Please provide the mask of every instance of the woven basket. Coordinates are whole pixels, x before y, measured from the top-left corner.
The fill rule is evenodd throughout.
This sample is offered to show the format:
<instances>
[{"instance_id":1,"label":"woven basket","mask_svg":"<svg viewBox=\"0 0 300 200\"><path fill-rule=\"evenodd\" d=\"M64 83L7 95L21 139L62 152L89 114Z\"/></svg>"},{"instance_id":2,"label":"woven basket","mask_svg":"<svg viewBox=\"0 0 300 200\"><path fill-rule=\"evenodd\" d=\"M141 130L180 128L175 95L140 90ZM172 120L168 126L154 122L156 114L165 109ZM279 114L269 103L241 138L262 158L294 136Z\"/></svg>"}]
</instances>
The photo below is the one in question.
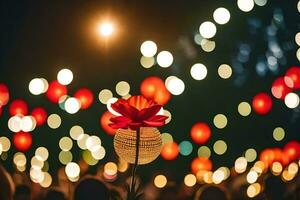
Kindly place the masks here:
<instances>
[{"instance_id":1,"label":"woven basket","mask_svg":"<svg viewBox=\"0 0 300 200\"><path fill-rule=\"evenodd\" d=\"M159 155L161 151L162 145L162 141L160 132L157 128L147 127L141 127L140 130L139 156L138 163L140 165L147 164L155 160ZM136 148L136 131L129 129L118 129L115 135L114 140L114 147L116 152L119 157L129 163L134 164L135 160Z\"/></svg>"}]
</instances>

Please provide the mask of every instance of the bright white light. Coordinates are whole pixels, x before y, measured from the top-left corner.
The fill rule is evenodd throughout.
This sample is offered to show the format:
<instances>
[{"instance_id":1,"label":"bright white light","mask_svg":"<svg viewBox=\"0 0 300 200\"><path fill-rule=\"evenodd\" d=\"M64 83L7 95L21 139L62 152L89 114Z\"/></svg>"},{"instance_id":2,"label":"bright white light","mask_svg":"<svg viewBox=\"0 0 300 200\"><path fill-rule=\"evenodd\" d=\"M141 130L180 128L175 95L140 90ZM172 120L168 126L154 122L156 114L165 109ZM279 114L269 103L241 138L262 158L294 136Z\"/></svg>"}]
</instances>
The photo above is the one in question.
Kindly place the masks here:
<instances>
[{"instance_id":1,"label":"bright white light","mask_svg":"<svg viewBox=\"0 0 300 200\"><path fill-rule=\"evenodd\" d=\"M43 93L45 89L44 81L43 80L39 78L34 78L36 79L32 79L29 84L29 89L30 93L34 95L38 95Z\"/></svg>"},{"instance_id":2,"label":"bright white light","mask_svg":"<svg viewBox=\"0 0 300 200\"><path fill-rule=\"evenodd\" d=\"M107 22L102 24L99 26L99 32L102 36L107 37L111 35L112 35L112 34L114 31L114 27L112 23Z\"/></svg>"},{"instance_id":3,"label":"bright white light","mask_svg":"<svg viewBox=\"0 0 300 200\"><path fill-rule=\"evenodd\" d=\"M106 152L104 148L105 147L100 146L96 146L98 147L96 148L92 151L92 155L94 159L99 160L103 159L105 156Z\"/></svg>"},{"instance_id":4,"label":"bright white light","mask_svg":"<svg viewBox=\"0 0 300 200\"><path fill-rule=\"evenodd\" d=\"M78 112L80 108L80 103L76 98L72 97L68 98L65 102L65 108L66 112L71 113L69 114L74 114Z\"/></svg>"},{"instance_id":5,"label":"bright white light","mask_svg":"<svg viewBox=\"0 0 300 200\"><path fill-rule=\"evenodd\" d=\"M216 23L220 24L224 24L228 23L228 22L230 19L230 12L225 8L221 7L217 9L216 9L213 14L213 17Z\"/></svg>"},{"instance_id":6,"label":"bright white light","mask_svg":"<svg viewBox=\"0 0 300 200\"><path fill-rule=\"evenodd\" d=\"M140 48L140 50L143 56L148 57L153 57L157 52L157 47L156 43L155 43L152 41L147 41L143 42Z\"/></svg>"},{"instance_id":7,"label":"bright white light","mask_svg":"<svg viewBox=\"0 0 300 200\"><path fill-rule=\"evenodd\" d=\"M67 85L71 83L73 79L73 74L71 70L67 69L63 69L59 71L57 75L57 79L59 83L63 85Z\"/></svg>"},{"instance_id":8,"label":"bright white light","mask_svg":"<svg viewBox=\"0 0 300 200\"><path fill-rule=\"evenodd\" d=\"M243 12L248 12L252 10L254 6L254 1L252 0L238 0L237 3L238 6L240 10L245 11Z\"/></svg>"},{"instance_id":9,"label":"bright white light","mask_svg":"<svg viewBox=\"0 0 300 200\"><path fill-rule=\"evenodd\" d=\"M171 94L175 95L179 95L183 93L185 89L185 85L183 81L175 76L171 76L167 78L165 82L166 87Z\"/></svg>"},{"instance_id":10,"label":"bright white light","mask_svg":"<svg viewBox=\"0 0 300 200\"><path fill-rule=\"evenodd\" d=\"M97 150L99 146L100 148L101 144L101 141L99 137L95 136L90 136L86 141L86 145L87 149L91 151L92 152Z\"/></svg>"},{"instance_id":11,"label":"bright white light","mask_svg":"<svg viewBox=\"0 0 300 200\"><path fill-rule=\"evenodd\" d=\"M26 116L22 118L21 121L21 125L20 123L21 129L21 130L25 132L29 132L34 130L36 126L36 121L34 117L30 116Z\"/></svg>"},{"instance_id":12,"label":"bright white light","mask_svg":"<svg viewBox=\"0 0 300 200\"><path fill-rule=\"evenodd\" d=\"M106 106L107 104L107 108L110 113L116 116L123 116L121 114L112 109L111 105L118 101L118 99L114 97L112 98L111 98L108 100Z\"/></svg>"},{"instance_id":13,"label":"bright white light","mask_svg":"<svg viewBox=\"0 0 300 200\"><path fill-rule=\"evenodd\" d=\"M258 174L254 171L250 171L247 175L247 182L251 184L256 182L258 178Z\"/></svg>"},{"instance_id":14,"label":"bright white light","mask_svg":"<svg viewBox=\"0 0 300 200\"><path fill-rule=\"evenodd\" d=\"M14 116L10 118L8 122L8 128L13 132L17 132L21 131L21 117L17 116Z\"/></svg>"},{"instance_id":15,"label":"bright white light","mask_svg":"<svg viewBox=\"0 0 300 200\"><path fill-rule=\"evenodd\" d=\"M80 172L80 168L78 164L73 162L71 162L67 164L65 168L66 175L70 178L75 178L79 176Z\"/></svg>"},{"instance_id":16,"label":"bright white light","mask_svg":"<svg viewBox=\"0 0 300 200\"><path fill-rule=\"evenodd\" d=\"M285 99L285 103L287 107L292 109L296 108L299 104L299 96L295 93L290 93L286 95Z\"/></svg>"},{"instance_id":17,"label":"bright white light","mask_svg":"<svg viewBox=\"0 0 300 200\"><path fill-rule=\"evenodd\" d=\"M207 67L206 69L205 65L198 63L196 64L194 64L191 68L190 72L192 77L196 80L203 80L207 75Z\"/></svg>"},{"instance_id":18,"label":"bright white light","mask_svg":"<svg viewBox=\"0 0 300 200\"><path fill-rule=\"evenodd\" d=\"M204 22L200 25L199 30L200 33L202 37L207 39L211 38L215 36L217 30L215 24L209 21L205 21L207 22Z\"/></svg>"},{"instance_id":19,"label":"bright white light","mask_svg":"<svg viewBox=\"0 0 300 200\"><path fill-rule=\"evenodd\" d=\"M267 1L268 0L254 0L255 4L259 6L263 6L266 5Z\"/></svg>"},{"instance_id":20,"label":"bright white light","mask_svg":"<svg viewBox=\"0 0 300 200\"><path fill-rule=\"evenodd\" d=\"M171 53L167 51L161 51L157 56L157 61L158 65L164 68L170 67L172 65L173 61L173 57Z\"/></svg>"}]
</instances>

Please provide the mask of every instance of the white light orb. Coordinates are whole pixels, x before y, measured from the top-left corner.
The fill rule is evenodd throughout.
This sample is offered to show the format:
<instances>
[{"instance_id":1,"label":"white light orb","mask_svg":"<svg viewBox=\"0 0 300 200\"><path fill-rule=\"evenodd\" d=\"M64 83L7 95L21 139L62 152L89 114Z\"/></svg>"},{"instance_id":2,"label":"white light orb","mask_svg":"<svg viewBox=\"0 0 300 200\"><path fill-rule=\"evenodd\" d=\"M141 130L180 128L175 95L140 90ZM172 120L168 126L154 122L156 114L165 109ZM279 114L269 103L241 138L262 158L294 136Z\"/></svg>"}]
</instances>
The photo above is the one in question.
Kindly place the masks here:
<instances>
[{"instance_id":1,"label":"white light orb","mask_svg":"<svg viewBox=\"0 0 300 200\"><path fill-rule=\"evenodd\" d=\"M75 178L79 176L80 172L80 168L78 164L73 162L71 162L67 164L65 168L65 172L68 177L71 178Z\"/></svg>"},{"instance_id":2,"label":"white light orb","mask_svg":"<svg viewBox=\"0 0 300 200\"><path fill-rule=\"evenodd\" d=\"M203 80L207 75L207 67L206 69L205 65L198 63L196 64L194 64L191 68L190 72L192 77L196 80Z\"/></svg>"},{"instance_id":3,"label":"white light orb","mask_svg":"<svg viewBox=\"0 0 300 200\"><path fill-rule=\"evenodd\" d=\"M97 160L101 160L105 157L106 153L106 152L103 146L97 146L99 147L95 149L90 153L92 153L92 157Z\"/></svg>"},{"instance_id":4,"label":"white light orb","mask_svg":"<svg viewBox=\"0 0 300 200\"><path fill-rule=\"evenodd\" d=\"M221 25L224 24L228 23L230 19L230 12L225 8L221 7L219 8L218 8L214 11L213 16L214 19L216 23L221 24Z\"/></svg>"},{"instance_id":5,"label":"white light orb","mask_svg":"<svg viewBox=\"0 0 300 200\"><path fill-rule=\"evenodd\" d=\"M285 105L289 108L293 109L297 107L298 107L299 103L299 97L296 93L290 92L292 93L287 94L285 98Z\"/></svg>"},{"instance_id":6,"label":"white light orb","mask_svg":"<svg viewBox=\"0 0 300 200\"><path fill-rule=\"evenodd\" d=\"M200 33L202 37L207 39L211 38L215 36L217 30L215 24L209 21L205 21L207 22L204 22L200 25L199 30Z\"/></svg>"},{"instance_id":7,"label":"white light orb","mask_svg":"<svg viewBox=\"0 0 300 200\"><path fill-rule=\"evenodd\" d=\"M259 6L263 6L267 4L267 0L254 0L255 4Z\"/></svg>"},{"instance_id":8,"label":"white light orb","mask_svg":"<svg viewBox=\"0 0 300 200\"><path fill-rule=\"evenodd\" d=\"M82 127L78 125L76 125L71 128L69 133L72 139L76 140L80 140L83 136L84 135L84 131Z\"/></svg>"},{"instance_id":9,"label":"white light orb","mask_svg":"<svg viewBox=\"0 0 300 200\"><path fill-rule=\"evenodd\" d=\"M30 116L26 116L22 118L21 121L21 130L25 132L29 132L34 130L36 126L36 121L34 117Z\"/></svg>"},{"instance_id":10,"label":"white light orb","mask_svg":"<svg viewBox=\"0 0 300 200\"><path fill-rule=\"evenodd\" d=\"M99 101L103 104L107 104L107 101L113 97L113 96L112 92L108 89L104 89L100 91L99 94Z\"/></svg>"},{"instance_id":11,"label":"white light orb","mask_svg":"<svg viewBox=\"0 0 300 200\"><path fill-rule=\"evenodd\" d=\"M73 114L77 113L80 109L80 104L79 100L73 97L68 98L65 102L65 108L66 112L70 113L68 114Z\"/></svg>"},{"instance_id":12,"label":"white light orb","mask_svg":"<svg viewBox=\"0 0 300 200\"><path fill-rule=\"evenodd\" d=\"M164 68L170 67L172 65L173 61L173 56L170 52L166 51L161 51L157 56L157 61L158 65Z\"/></svg>"},{"instance_id":13,"label":"white light orb","mask_svg":"<svg viewBox=\"0 0 300 200\"><path fill-rule=\"evenodd\" d=\"M87 149L91 151L91 152L96 151L99 147L100 145L101 147L101 141L99 137L95 136L90 136L86 141L86 145Z\"/></svg>"},{"instance_id":14,"label":"white light orb","mask_svg":"<svg viewBox=\"0 0 300 200\"><path fill-rule=\"evenodd\" d=\"M60 84L63 85L68 85L72 82L73 78L73 74L71 70L67 69L63 69L59 71L57 75L57 79Z\"/></svg>"},{"instance_id":15,"label":"white light orb","mask_svg":"<svg viewBox=\"0 0 300 200\"><path fill-rule=\"evenodd\" d=\"M22 121L21 117L17 116L15 116L11 117L8 121L8 128L13 132L17 132L21 131L21 121Z\"/></svg>"},{"instance_id":16,"label":"white light orb","mask_svg":"<svg viewBox=\"0 0 300 200\"><path fill-rule=\"evenodd\" d=\"M254 1L252 0L238 0L237 3L238 6L240 10L244 11L242 12L247 12L251 11L254 7Z\"/></svg>"},{"instance_id":17,"label":"white light orb","mask_svg":"<svg viewBox=\"0 0 300 200\"><path fill-rule=\"evenodd\" d=\"M183 81L177 77L175 76L171 76L167 78L165 82L166 87L171 94L175 95L179 95L183 93L185 89L185 85Z\"/></svg>"},{"instance_id":18,"label":"white light orb","mask_svg":"<svg viewBox=\"0 0 300 200\"><path fill-rule=\"evenodd\" d=\"M140 50L143 56L148 57L153 57L157 52L157 46L155 42L151 41L146 41L144 42L143 42L140 48Z\"/></svg>"},{"instance_id":19,"label":"white light orb","mask_svg":"<svg viewBox=\"0 0 300 200\"><path fill-rule=\"evenodd\" d=\"M38 147L40 148L37 148L35 152L35 156L38 160L45 161L47 160L49 156L49 152L48 152L47 148L43 147Z\"/></svg>"},{"instance_id":20,"label":"white light orb","mask_svg":"<svg viewBox=\"0 0 300 200\"><path fill-rule=\"evenodd\" d=\"M111 36L112 35L114 31L114 27L112 23L108 22L106 22L100 25L98 30L101 35L105 37Z\"/></svg>"},{"instance_id":21,"label":"white light orb","mask_svg":"<svg viewBox=\"0 0 300 200\"><path fill-rule=\"evenodd\" d=\"M44 93L45 87L44 82L43 80L39 78L34 78L36 79L32 79L29 84L29 90L31 94L35 95L39 95L43 93Z\"/></svg>"}]
</instances>

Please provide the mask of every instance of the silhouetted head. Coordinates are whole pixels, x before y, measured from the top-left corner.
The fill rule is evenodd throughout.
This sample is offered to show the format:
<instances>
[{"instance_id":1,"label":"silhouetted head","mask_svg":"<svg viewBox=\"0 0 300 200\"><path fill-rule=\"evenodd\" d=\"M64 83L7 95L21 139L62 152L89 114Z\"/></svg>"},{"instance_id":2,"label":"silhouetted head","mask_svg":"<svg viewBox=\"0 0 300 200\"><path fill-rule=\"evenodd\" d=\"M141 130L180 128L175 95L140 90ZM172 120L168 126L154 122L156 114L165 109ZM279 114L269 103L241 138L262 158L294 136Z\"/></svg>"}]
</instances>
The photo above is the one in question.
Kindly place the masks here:
<instances>
[{"instance_id":1,"label":"silhouetted head","mask_svg":"<svg viewBox=\"0 0 300 200\"><path fill-rule=\"evenodd\" d=\"M218 187L212 186L208 186L210 187L205 188L200 194L198 199L201 200L227 200L227 199L226 195L224 191Z\"/></svg>"},{"instance_id":2,"label":"silhouetted head","mask_svg":"<svg viewBox=\"0 0 300 200\"><path fill-rule=\"evenodd\" d=\"M5 169L0 165L0 199L3 200L12 200L13 198L14 190L14 186L11 177Z\"/></svg>"},{"instance_id":3,"label":"silhouetted head","mask_svg":"<svg viewBox=\"0 0 300 200\"><path fill-rule=\"evenodd\" d=\"M110 198L109 191L107 187L99 180L95 178L86 178L79 183L75 189L74 198L74 200L109 200Z\"/></svg>"},{"instance_id":4,"label":"silhouetted head","mask_svg":"<svg viewBox=\"0 0 300 200\"><path fill-rule=\"evenodd\" d=\"M45 200L66 200L66 199L63 192L56 190L52 189L48 191L45 197Z\"/></svg>"},{"instance_id":5,"label":"silhouetted head","mask_svg":"<svg viewBox=\"0 0 300 200\"><path fill-rule=\"evenodd\" d=\"M14 200L30 200L31 196L31 191L29 186L25 185L18 185L16 188L15 194L14 196Z\"/></svg>"},{"instance_id":6,"label":"silhouetted head","mask_svg":"<svg viewBox=\"0 0 300 200\"><path fill-rule=\"evenodd\" d=\"M285 186L283 182L279 177L274 176L270 176L266 179L265 184L265 193L268 198L268 199L273 200L280 200L284 199Z\"/></svg>"}]
</instances>

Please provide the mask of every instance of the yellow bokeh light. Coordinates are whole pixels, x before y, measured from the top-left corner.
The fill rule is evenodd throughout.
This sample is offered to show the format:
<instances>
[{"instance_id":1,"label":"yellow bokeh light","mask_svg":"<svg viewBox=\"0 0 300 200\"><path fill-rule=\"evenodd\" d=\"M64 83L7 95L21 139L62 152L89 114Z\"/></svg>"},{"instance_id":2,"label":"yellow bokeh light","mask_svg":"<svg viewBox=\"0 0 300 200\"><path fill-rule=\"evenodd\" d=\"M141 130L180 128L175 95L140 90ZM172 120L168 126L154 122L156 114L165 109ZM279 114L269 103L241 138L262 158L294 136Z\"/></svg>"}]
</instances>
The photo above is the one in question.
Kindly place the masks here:
<instances>
[{"instance_id":1,"label":"yellow bokeh light","mask_svg":"<svg viewBox=\"0 0 300 200\"><path fill-rule=\"evenodd\" d=\"M101 141L99 137L97 136L89 136L86 141L86 145L87 149L91 151L92 153L92 151L96 151L101 145Z\"/></svg>"},{"instance_id":2,"label":"yellow bokeh light","mask_svg":"<svg viewBox=\"0 0 300 200\"><path fill-rule=\"evenodd\" d=\"M237 3L238 6L240 10L244 11L242 12L247 12L251 11L254 7L254 1L252 0L238 0Z\"/></svg>"},{"instance_id":3,"label":"yellow bokeh light","mask_svg":"<svg viewBox=\"0 0 300 200\"><path fill-rule=\"evenodd\" d=\"M215 36L217 30L215 24L209 21L205 21L207 22L204 22L200 25L199 30L200 33L203 38L207 38L207 39L211 38Z\"/></svg>"},{"instance_id":4,"label":"yellow bokeh light","mask_svg":"<svg viewBox=\"0 0 300 200\"><path fill-rule=\"evenodd\" d=\"M27 161L26 157L24 153L19 152L15 154L14 153L13 161L16 166L25 166Z\"/></svg>"},{"instance_id":5,"label":"yellow bokeh light","mask_svg":"<svg viewBox=\"0 0 300 200\"><path fill-rule=\"evenodd\" d=\"M100 160L104 158L106 154L105 148L102 146L96 146L98 147L91 152L91 153L94 159L95 158L96 160Z\"/></svg>"},{"instance_id":6,"label":"yellow bokeh light","mask_svg":"<svg viewBox=\"0 0 300 200\"><path fill-rule=\"evenodd\" d=\"M214 184L219 184L225 179L225 175L223 171L218 169L219 170L217 170L213 173L212 178Z\"/></svg>"},{"instance_id":7,"label":"yellow bokeh light","mask_svg":"<svg viewBox=\"0 0 300 200\"><path fill-rule=\"evenodd\" d=\"M100 91L99 94L99 101L103 104L107 104L108 100L112 98L113 97L113 93L108 89L104 89Z\"/></svg>"},{"instance_id":8,"label":"yellow bokeh light","mask_svg":"<svg viewBox=\"0 0 300 200\"><path fill-rule=\"evenodd\" d=\"M228 121L226 116L222 114L218 114L214 117L213 122L214 124L217 128L222 129L226 127Z\"/></svg>"},{"instance_id":9,"label":"yellow bokeh light","mask_svg":"<svg viewBox=\"0 0 300 200\"><path fill-rule=\"evenodd\" d=\"M143 42L140 48L140 50L143 56L148 57L153 57L157 52L157 46L155 42L151 41L146 41L144 42Z\"/></svg>"},{"instance_id":10,"label":"yellow bokeh light","mask_svg":"<svg viewBox=\"0 0 300 200\"><path fill-rule=\"evenodd\" d=\"M68 137L65 137L61 138L59 142L59 147L62 149L60 150L67 151L68 151L72 149L73 145L73 141Z\"/></svg>"},{"instance_id":11,"label":"yellow bokeh light","mask_svg":"<svg viewBox=\"0 0 300 200\"><path fill-rule=\"evenodd\" d=\"M87 149L86 142L86 141L89 137L89 135L88 134L84 134L78 141L77 139L77 144L79 148L83 150Z\"/></svg>"},{"instance_id":12,"label":"yellow bokeh light","mask_svg":"<svg viewBox=\"0 0 300 200\"><path fill-rule=\"evenodd\" d=\"M281 176L283 181L287 182L293 180L293 179L295 176L295 174L292 174L287 171L289 170L284 170Z\"/></svg>"},{"instance_id":13,"label":"yellow bokeh light","mask_svg":"<svg viewBox=\"0 0 300 200\"><path fill-rule=\"evenodd\" d=\"M90 151L86 150L85 150L82 155L83 160L89 165L92 166L96 165L98 163L98 159L95 159L92 155Z\"/></svg>"},{"instance_id":14,"label":"yellow bokeh light","mask_svg":"<svg viewBox=\"0 0 300 200\"><path fill-rule=\"evenodd\" d=\"M191 187L192 187L196 184L197 180L195 175L193 174L189 174L184 177L184 182L186 186Z\"/></svg>"},{"instance_id":15,"label":"yellow bokeh light","mask_svg":"<svg viewBox=\"0 0 300 200\"><path fill-rule=\"evenodd\" d=\"M240 158L236 159L234 169L235 167L235 171L238 173L242 173L246 171L247 167L247 161L245 157L238 157Z\"/></svg>"},{"instance_id":16,"label":"yellow bokeh light","mask_svg":"<svg viewBox=\"0 0 300 200\"><path fill-rule=\"evenodd\" d=\"M280 175L283 169L283 167L281 163L276 161L276 162L273 163L271 167L271 170L272 174L276 176Z\"/></svg>"},{"instance_id":17,"label":"yellow bokeh light","mask_svg":"<svg viewBox=\"0 0 300 200\"><path fill-rule=\"evenodd\" d=\"M232 75L232 69L229 65L225 64L221 64L218 69L218 75L223 79L227 79L231 77Z\"/></svg>"},{"instance_id":18,"label":"yellow bokeh light","mask_svg":"<svg viewBox=\"0 0 300 200\"><path fill-rule=\"evenodd\" d=\"M65 165L72 161L73 157L72 153L69 151L61 151L59 154L59 161L63 164Z\"/></svg>"},{"instance_id":19,"label":"yellow bokeh light","mask_svg":"<svg viewBox=\"0 0 300 200\"><path fill-rule=\"evenodd\" d=\"M154 179L154 185L158 188L162 188L166 186L167 182L167 178L163 175L157 175Z\"/></svg>"},{"instance_id":20,"label":"yellow bokeh light","mask_svg":"<svg viewBox=\"0 0 300 200\"><path fill-rule=\"evenodd\" d=\"M36 156L32 157L31 162L31 167L35 169L40 169L41 170L43 168L44 164L44 162L40 160L36 157L34 157Z\"/></svg>"},{"instance_id":21,"label":"yellow bokeh light","mask_svg":"<svg viewBox=\"0 0 300 200\"><path fill-rule=\"evenodd\" d=\"M211 151L209 147L205 146L201 146L200 148L199 146L198 152L197 152L199 157L204 157L209 158L211 155Z\"/></svg>"},{"instance_id":22,"label":"yellow bokeh light","mask_svg":"<svg viewBox=\"0 0 300 200\"><path fill-rule=\"evenodd\" d=\"M300 46L300 32L298 32L295 36L295 41L298 46Z\"/></svg>"},{"instance_id":23,"label":"yellow bokeh light","mask_svg":"<svg viewBox=\"0 0 300 200\"><path fill-rule=\"evenodd\" d=\"M8 138L3 136L4 137L0 137L0 143L2 147L2 151L5 152L9 151L10 147L11 147L11 143L9 139Z\"/></svg>"},{"instance_id":24,"label":"yellow bokeh light","mask_svg":"<svg viewBox=\"0 0 300 200\"><path fill-rule=\"evenodd\" d=\"M118 82L115 89L116 89L116 93L121 96L127 96L125 95L129 94L130 90L130 86L129 83L128 83L125 81L122 81Z\"/></svg>"},{"instance_id":25,"label":"yellow bokeh light","mask_svg":"<svg viewBox=\"0 0 300 200\"><path fill-rule=\"evenodd\" d=\"M104 169L105 174L112 176L116 175L118 171L118 167L117 166L114 162L109 162L105 164Z\"/></svg>"},{"instance_id":26,"label":"yellow bokeh light","mask_svg":"<svg viewBox=\"0 0 300 200\"><path fill-rule=\"evenodd\" d=\"M213 173L210 171L209 171L205 173L203 179L205 183L210 184L213 182L213 178L211 177L213 177Z\"/></svg>"},{"instance_id":27,"label":"yellow bokeh light","mask_svg":"<svg viewBox=\"0 0 300 200\"><path fill-rule=\"evenodd\" d=\"M173 136L171 134L167 133L163 133L161 136L162 140L162 143L163 145L167 143L173 142Z\"/></svg>"},{"instance_id":28,"label":"yellow bokeh light","mask_svg":"<svg viewBox=\"0 0 300 200\"><path fill-rule=\"evenodd\" d=\"M202 39L201 44L202 51L203 50L206 52L211 52L215 49L216 45L215 41L208 40L206 39Z\"/></svg>"},{"instance_id":29,"label":"yellow bokeh light","mask_svg":"<svg viewBox=\"0 0 300 200\"><path fill-rule=\"evenodd\" d=\"M283 140L285 136L285 132L283 128L279 127L278 127L274 129L273 132L273 136L274 140L278 141L282 141Z\"/></svg>"},{"instance_id":30,"label":"yellow bokeh light","mask_svg":"<svg viewBox=\"0 0 300 200\"><path fill-rule=\"evenodd\" d=\"M257 153L255 149L249 148L251 149L246 150L245 155L245 157L248 162L252 162L256 160L257 156Z\"/></svg>"},{"instance_id":31,"label":"yellow bokeh light","mask_svg":"<svg viewBox=\"0 0 300 200\"><path fill-rule=\"evenodd\" d=\"M122 173L126 172L129 167L129 166L128 162L124 161L125 160L120 159L118 165L118 171Z\"/></svg>"},{"instance_id":32,"label":"yellow bokeh light","mask_svg":"<svg viewBox=\"0 0 300 200\"><path fill-rule=\"evenodd\" d=\"M247 175L246 180L247 178L247 182L251 184L256 182L258 178L258 174L254 171L250 171Z\"/></svg>"},{"instance_id":33,"label":"yellow bokeh light","mask_svg":"<svg viewBox=\"0 0 300 200\"><path fill-rule=\"evenodd\" d=\"M53 129L57 129L61 124L61 119L59 115L56 114L52 114L48 117L47 122L49 127Z\"/></svg>"},{"instance_id":34,"label":"yellow bokeh light","mask_svg":"<svg viewBox=\"0 0 300 200\"><path fill-rule=\"evenodd\" d=\"M240 115L245 117L250 115L251 113L251 105L247 102L241 102L238 106L238 111Z\"/></svg>"},{"instance_id":35,"label":"yellow bokeh light","mask_svg":"<svg viewBox=\"0 0 300 200\"><path fill-rule=\"evenodd\" d=\"M147 69L152 67L155 63L155 58L153 57L148 57L142 56L140 60L140 64L145 68Z\"/></svg>"},{"instance_id":36,"label":"yellow bokeh light","mask_svg":"<svg viewBox=\"0 0 300 200\"><path fill-rule=\"evenodd\" d=\"M255 183L250 185L249 185L247 189L247 196L251 198L255 197L256 196L260 193L261 189L261 185L259 183Z\"/></svg>"},{"instance_id":37,"label":"yellow bokeh light","mask_svg":"<svg viewBox=\"0 0 300 200\"><path fill-rule=\"evenodd\" d=\"M227 145L223 140L219 140L215 142L213 146L214 152L219 155L223 155L227 150Z\"/></svg>"},{"instance_id":38,"label":"yellow bokeh light","mask_svg":"<svg viewBox=\"0 0 300 200\"><path fill-rule=\"evenodd\" d=\"M69 134L70 132L70 137L75 140L78 140L82 138L84 134L84 131L82 127L78 125L76 125L71 128Z\"/></svg>"},{"instance_id":39,"label":"yellow bokeh light","mask_svg":"<svg viewBox=\"0 0 300 200\"><path fill-rule=\"evenodd\" d=\"M196 63L198 64L194 64L191 68L190 73L192 77L196 80L201 80L205 79L205 78L207 75L207 70L206 66L200 63Z\"/></svg>"},{"instance_id":40,"label":"yellow bokeh light","mask_svg":"<svg viewBox=\"0 0 300 200\"><path fill-rule=\"evenodd\" d=\"M36 149L35 154L35 158L36 156L39 160L43 161L46 161L48 158L49 154L48 150L44 147L40 147Z\"/></svg>"},{"instance_id":41,"label":"yellow bokeh light","mask_svg":"<svg viewBox=\"0 0 300 200\"><path fill-rule=\"evenodd\" d=\"M299 168L297 164L296 163L293 163L289 164L288 168L288 172L293 175L296 175L298 172Z\"/></svg>"},{"instance_id":42,"label":"yellow bokeh light","mask_svg":"<svg viewBox=\"0 0 300 200\"><path fill-rule=\"evenodd\" d=\"M228 23L230 19L230 12L225 8L221 7L219 8L218 8L214 11L213 16L214 19L216 23L221 24L221 25L224 24Z\"/></svg>"},{"instance_id":43,"label":"yellow bokeh light","mask_svg":"<svg viewBox=\"0 0 300 200\"><path fill-rule=\"evenodd\" d=\"M47 188L51 186L52 182L52 178L50 174L48 172L44 172L44 178L42 182L40 182L40 184L43 188Z\"/></svg>"},{"instance_id":44,"label":"yellow bokeh light","mask_svg":"<svg viewBox=\"0 0 300 200\"><path fill-rule=\"evenodd\" d=\"M300 61L300 48L299 48L296 53L296 56L299 61Z\"/></svg>"}]
</instances>

